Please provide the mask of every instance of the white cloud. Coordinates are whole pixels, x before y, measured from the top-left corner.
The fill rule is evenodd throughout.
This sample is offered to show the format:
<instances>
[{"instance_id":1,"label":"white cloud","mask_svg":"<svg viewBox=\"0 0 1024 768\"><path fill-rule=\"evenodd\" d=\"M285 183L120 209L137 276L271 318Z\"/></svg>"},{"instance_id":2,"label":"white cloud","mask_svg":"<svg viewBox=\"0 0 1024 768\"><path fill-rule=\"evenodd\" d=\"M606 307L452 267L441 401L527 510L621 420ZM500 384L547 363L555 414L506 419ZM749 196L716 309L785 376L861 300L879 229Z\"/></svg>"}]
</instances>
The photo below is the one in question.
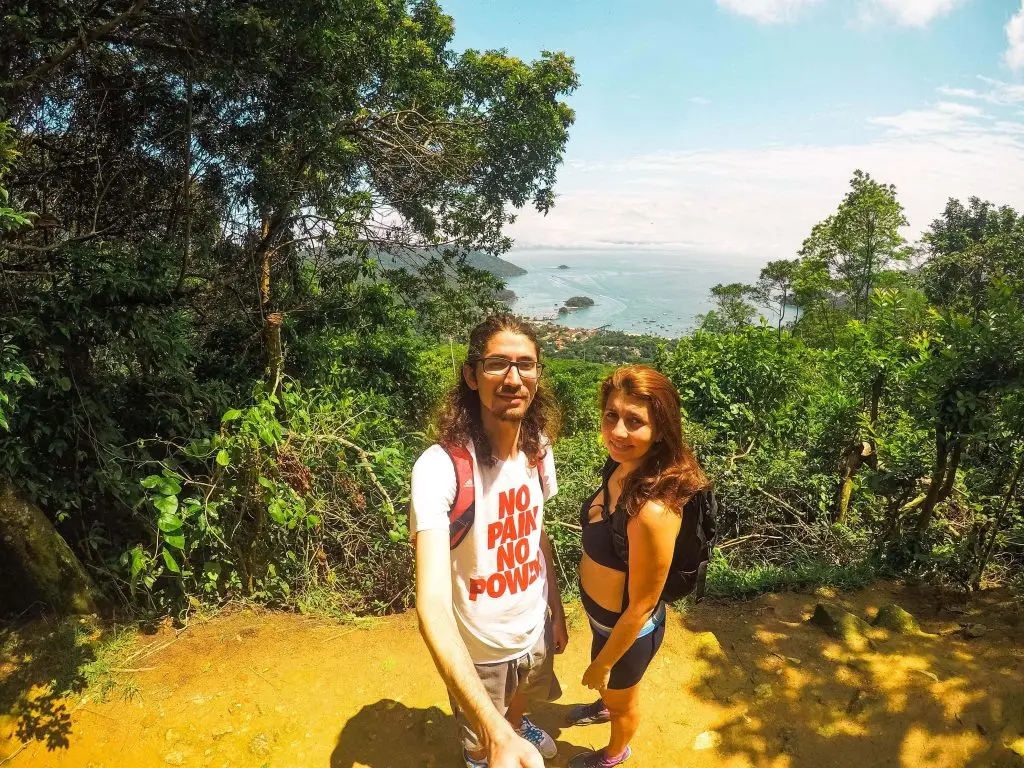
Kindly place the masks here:
<instances>
[{"instance_id":1,"label":"white cloud","mask_svg":"<svg viewBox=\"0 0 1024 768\"><path fill-rule=\"evenodd\" d=\"M931 109L917 110L909 110L896 115L876 117L869 119L869 123L887 128L895 135L930 135L947 134L967 130L984 130L984 127L977 122L976 118L986 118L985 113L977 106L956 102L941 102Z\"/></svg>"},{"instance_id":2,"label":"white cloud","mask_svg":"<svg viewBox=\"0 0 1024 768\"><path fill-rule=\"evenodd\" d=\"M955 98L963 98L979 100L996 105L1004 106L1018 104L1024 104L1024 84L1013 84L983 76L977 77L986 86L986 90L980 90L960 88L945 86L938 88L938 92L942 95Z\"/></svg>"},{"instance_id":3,"label":"white cloud","mask_svg":"<svg viewBox=\"0 0 1024 768\"><path fill-rule=\"evenodd\" d=\"M892 20L905 26L922 27L927 25L934 19L949 13L957 6L962 4L966 0L863 0L860 10L861 18L866 21L875 21Z\"/></svg>"},{"instance_id":4,"label":"white cloud","mask_svg":"<svg viewBox=\"0 0 1024 768\"><path fill-rule=\"evenodd\" d=\"M510 231L519 246L609 248L635 244L698 255L723 255L757 261L794 256L813 225L834 211L847 189L852 172L859 167L883 182L895 184L911 224L905 235L914 240L941 212L949 196L964 199L972 195L1024 209L1024 121L990 117L971 105L943 102L932 108L876 118L869 122L885 130L863 144L778 146L755 149L682 151L632 157L617 163L572 162L562 173L557 204L546 218L526 211Z\"/></svg>"},{"instance_id":5,"label":"white cloud","mask_svg":"<svg viewBox=\"0 0 1024 768\"><path fill-rule=\"evenodd\" d=\"M1024 68L1024 0L1022 0L1021 7L1017 14L1013 16L1006 26L1006 30L1008 41L1008 48L1005 55L1005 60L1008 66L1015 71Z\"/></svg>"},{"instance_id":6,"label":"white cloud","mask_svg":"<svg viewBox=\"0 0 1024 768\"><path fill-rule=\"evenodd\" d=\"M818 3L821 0L717 0L718 5L734 13L753 18L759 22L767 24L784 22L792 20L804 8Z\"/></svg>"}]
</instances>

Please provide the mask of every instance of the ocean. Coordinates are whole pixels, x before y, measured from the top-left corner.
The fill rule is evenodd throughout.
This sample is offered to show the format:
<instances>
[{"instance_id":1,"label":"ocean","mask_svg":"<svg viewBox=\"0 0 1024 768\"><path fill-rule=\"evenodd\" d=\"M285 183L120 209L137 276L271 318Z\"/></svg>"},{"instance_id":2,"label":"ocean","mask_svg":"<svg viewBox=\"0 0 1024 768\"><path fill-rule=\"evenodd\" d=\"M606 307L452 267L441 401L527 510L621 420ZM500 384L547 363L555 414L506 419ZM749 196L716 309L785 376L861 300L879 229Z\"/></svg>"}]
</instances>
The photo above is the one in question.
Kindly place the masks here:
<instances>
[{"instance_id":1,"label":"ocean","mask_svg":"<svg viewBox=\"0 0 1024 768\"><path fill-rule=\"evenodd\" d=\"M698 316L713 308L709 291L714 284L735 282L756 283L763 263L752 260L733 260L723 257L704 257L664 251L634 250L542 250L524 249L510 252L502 258L527 270L527 274L507 279L507 286L518 296L513 308L517 313L537 319L547 319L565 326L580 328L608 327L612 329L674 338L685 334L698 324ZM575 310L566 315L557 316L557 309L571 296L588 296L594 300L594 306ZM763 309L766 320L772 322L773 314Z\"/></svg>"}]
</instances>

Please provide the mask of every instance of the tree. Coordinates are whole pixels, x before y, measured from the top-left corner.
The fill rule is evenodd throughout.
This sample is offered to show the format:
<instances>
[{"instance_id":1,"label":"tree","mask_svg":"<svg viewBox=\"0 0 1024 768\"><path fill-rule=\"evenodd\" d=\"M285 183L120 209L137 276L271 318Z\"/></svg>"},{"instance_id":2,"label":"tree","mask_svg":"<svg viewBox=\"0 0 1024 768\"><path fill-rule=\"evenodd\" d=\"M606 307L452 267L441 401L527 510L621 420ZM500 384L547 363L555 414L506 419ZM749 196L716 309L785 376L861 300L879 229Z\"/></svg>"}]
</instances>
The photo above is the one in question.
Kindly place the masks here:
<instances>
[{"instance_id":1,"label":"tree","mask_svg":"<svg viewBox=\"0 0 1024 768\"><path fill-rule=\"evenodd\" d=\"M799 264L799 259L770 261L760 272L759 280L756 286L758 298L774 310L778 316L778 333L781 339L782 328L786 311L793 293L793 283Z\"/></svg>"},{"instance_id":2,"label":"tree","mask_svg":"<svg viewBox=\"0 0 1024 768\"><path fill-rule=\"evenodd\" d=\"M753 287L739 282L729 284L717 284L711 288L710 292L716 307L701 318L701 327L705 330L716 333L731 333L751 324L757 310L748 300L757 297L757 290Z\"/></svg>"},{"instance_id":3,"label":"tree","mask_svg":"<svg viewBox=\"0 0 1024 768\"><path fill-rule=\"evenodd\" d=\"M828 266L836 290L854 318L865 319L870 311L870 298L878 272L887 268L892 262L905 258L904 243L900 228L907 225L902 206L897 200L895 186L877 183L869 174L856 170L851 181L851 189L844 198L835 214L816 225L803 245L800 256Z\"/></svg>"},{"instance_id":4,"label":"tree","mask_svg":"<svg viewBox=\"0 0 1024 768\"><path fill-rule=\"evenodd\" d=\"M0 338L16 346L38 385L22 392L7 434L0 434L0 474L81 537L108 538L115 547L152 533L151 520L139 520L137 462L164 458L136 447L140 439L172 441L209 429L232 404L248 397L259 377L276 392L285 378L324 368L302 330L329 327L372 335L390 314L366 309L393 302L395 290L417 291L371 265L374 250L423 245L502 252L511 245L503 229L526 204L547 213L573 114L564 99L578 84L571 58L550 51L528 63L500 51L453 51L454 22L431 0L300 0L295 3L156 0L98 4L75 0L69 3L18 6L5 16L0 52L0 97L18 151L5 182L15 210L35 210L34 224L0 232L0 263L6 299L0 303ZM390 286L375 294L369 284Z\"/></svg>"}]
</instances>

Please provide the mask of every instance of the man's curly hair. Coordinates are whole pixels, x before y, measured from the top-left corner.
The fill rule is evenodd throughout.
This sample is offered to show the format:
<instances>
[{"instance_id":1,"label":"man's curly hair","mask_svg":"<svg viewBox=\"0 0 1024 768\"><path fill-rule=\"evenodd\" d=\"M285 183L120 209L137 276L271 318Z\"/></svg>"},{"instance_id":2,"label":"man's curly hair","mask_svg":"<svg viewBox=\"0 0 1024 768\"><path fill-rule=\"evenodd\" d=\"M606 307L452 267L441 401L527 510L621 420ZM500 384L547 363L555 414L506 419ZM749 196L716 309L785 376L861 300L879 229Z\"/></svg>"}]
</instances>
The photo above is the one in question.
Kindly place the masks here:
<instances>
[{"instance_id":1,"label":"man's curly hair","mask_svg":"<svg viewBox=\"0 0 1024 768\"><path fill-rule=\"evenodd\" d=\"M446 395L438 421L439 443L460 446L472 441L479 464L490 467L496 463L489 440L483 428L479 393L469 387L460 370L458 384ZM531 465L536 465L542 460L557 429L557 418L551 396L539 382L537 389L520 427L519 448L526 456ZM501 313L489 316L471 331L465 365L474 366L481 360L488 343L495 334L505 331L525 336L534 344L539 362L541 351L536 334L529 324L511 314Z\"/></svg>"}]
</instances>

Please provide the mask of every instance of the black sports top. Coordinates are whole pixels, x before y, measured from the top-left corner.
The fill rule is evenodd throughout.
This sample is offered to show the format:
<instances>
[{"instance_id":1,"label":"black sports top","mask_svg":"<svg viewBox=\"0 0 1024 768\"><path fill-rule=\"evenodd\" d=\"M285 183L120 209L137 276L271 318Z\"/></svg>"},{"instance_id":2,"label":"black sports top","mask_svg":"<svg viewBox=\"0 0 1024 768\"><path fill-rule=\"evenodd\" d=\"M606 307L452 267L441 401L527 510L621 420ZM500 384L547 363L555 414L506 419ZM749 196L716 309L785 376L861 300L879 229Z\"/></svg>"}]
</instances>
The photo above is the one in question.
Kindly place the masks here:
<instances>
[{"instance_id":1,"label":"black sports top","mask_svg":"<svg viewBox=\"0 0 1024 768\"><path fill-rule=\"evenodd\" d=\"M606 505L609 497L608 481L617 464L609 461L609 468L602 473L602 482L597 491L582 504L580 515L580 523L582 531L582 547L587 556L596 563L624 573L628 573L628 564L616 554L613 544L610 515L602 514L601 519L590 522L590 510L598 496L603 493L603 501Z\"/></svg>"}]
</instances>

